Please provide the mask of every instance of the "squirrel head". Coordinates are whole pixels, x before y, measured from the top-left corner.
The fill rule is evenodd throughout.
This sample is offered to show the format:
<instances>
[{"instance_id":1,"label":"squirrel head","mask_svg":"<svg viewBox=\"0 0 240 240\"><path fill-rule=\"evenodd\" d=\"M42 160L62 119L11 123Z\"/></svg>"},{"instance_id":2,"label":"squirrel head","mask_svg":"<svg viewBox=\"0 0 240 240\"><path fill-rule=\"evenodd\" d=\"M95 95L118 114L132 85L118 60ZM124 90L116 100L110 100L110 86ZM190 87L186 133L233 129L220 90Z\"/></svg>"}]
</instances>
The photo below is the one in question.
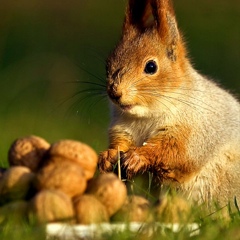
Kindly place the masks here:
<instances>
[{"instance_id":1,"label":"squirrel head","mask_svg":"<svg viewBox=\"0 0 240 240\"><path fill-rule=\"evenodd\" d=\"M108 58L106 67L108 83L107 88L108 95L119 111L139 116L145 116L162 107L166 106L166 100L164 96L168 90L174 91L178 86L183 84L182 76L186 73L188 62L185 47L180 33L179 32L173 8L170 0L129 0L126 12L120 41Z\"/></svg>"}]
</instances>

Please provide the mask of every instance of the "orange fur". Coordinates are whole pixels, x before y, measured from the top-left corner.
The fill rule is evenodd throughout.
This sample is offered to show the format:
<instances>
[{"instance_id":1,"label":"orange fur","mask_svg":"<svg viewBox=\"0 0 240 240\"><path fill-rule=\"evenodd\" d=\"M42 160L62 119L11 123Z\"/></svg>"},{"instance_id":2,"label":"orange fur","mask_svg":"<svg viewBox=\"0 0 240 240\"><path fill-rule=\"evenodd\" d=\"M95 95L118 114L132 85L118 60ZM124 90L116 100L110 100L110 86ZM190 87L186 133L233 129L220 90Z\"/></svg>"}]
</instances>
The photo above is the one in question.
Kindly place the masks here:
<instances>
[{"instance_id":1,"label":"orange fur","mask_svg":"<svg viewBox=\"0 0 240 240\"><path fill-rule=\"evenodd\" d=\"M107 60L107 92L111 101L111 123L109 131L109 149L99 154L99 168L101 172L112 171L118 159L118 150L121 151L121 163L129 178L147 171L154 173L162 184L169 184L175 187L198 202L211 201L215 199L226 203L229 198L236 196L240 199L239 181L240 167L240 153L239 149L240 139L240 104L233 96L210 80L199 74L192 66L188 58L184 42L178 29L173 8L170 0L129 0L123 27L122 38ZM149 61L154 71L147 69Z\"/></svg>"},{"instance_id":2,"label":"orange fur","mask_svg":"<svg viewBox=\"0 0 240 240\"><path fill-rule=\"evenodd\" d=\"M189 129L181 129L180 134L176 135L167 129L164 130L164 132L150 139L146 142L144 146L138 147L132 147L123 157L123 165L127 170L129 178L138 173L139 172L152 171L161 181L168 181L182 183L190 178L194 174L197 172L197 167L195 163L187 156L186 147L187 145L185 136L189 135Z\"/></svg>"}]
</instances>

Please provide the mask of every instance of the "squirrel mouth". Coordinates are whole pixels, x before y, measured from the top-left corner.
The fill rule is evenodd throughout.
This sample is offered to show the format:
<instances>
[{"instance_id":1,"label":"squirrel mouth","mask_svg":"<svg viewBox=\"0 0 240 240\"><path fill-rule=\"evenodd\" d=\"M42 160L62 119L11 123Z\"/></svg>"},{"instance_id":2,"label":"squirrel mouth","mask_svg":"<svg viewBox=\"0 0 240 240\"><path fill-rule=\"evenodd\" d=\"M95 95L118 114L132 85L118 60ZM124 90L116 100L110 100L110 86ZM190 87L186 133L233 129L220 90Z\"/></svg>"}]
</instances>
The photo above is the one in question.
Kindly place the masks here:
<instances>
[{"instance_id":1,"label":"squirrel mouth","mask_svg":"<svg viewBox=\"0 0 240 240\"><path fill-rule=\"evenodd\" d=\"M120 108L124 111L130 111L133 107L133 105L120 105Z\"/></svg>"}]
</instances>

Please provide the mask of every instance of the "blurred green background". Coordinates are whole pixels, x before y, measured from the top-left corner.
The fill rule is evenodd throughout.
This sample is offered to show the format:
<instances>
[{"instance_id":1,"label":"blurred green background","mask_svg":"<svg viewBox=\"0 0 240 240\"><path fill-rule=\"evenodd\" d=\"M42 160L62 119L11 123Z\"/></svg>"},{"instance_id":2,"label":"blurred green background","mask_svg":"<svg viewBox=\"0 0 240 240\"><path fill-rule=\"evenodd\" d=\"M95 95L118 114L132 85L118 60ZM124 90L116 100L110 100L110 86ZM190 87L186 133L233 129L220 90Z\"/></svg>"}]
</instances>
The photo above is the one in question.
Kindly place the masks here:
<instances>
[{"instance_id":1,"label":"blurred green background","mask_svg":"<svg viewBox=\"0 0 240 240\"><path fill-rule=\"evenodd\" d=\"M78 81L88 81L100 83L98 78L105 79L105 70L104 61L109 52L113 47L120 35L126 1L120 0L71 0L67 1L45 0L21 0L17 1L1 0L0 5L0 125L0 165L6 166L7 152L12 141L19 137L33 134L38 135L51 142L67 138L85 141L98 151L107 148L107 128L109 120L108 103L93 90L88 97L84 99L83 94L76 94L81 90L96 87L83 85ZM240 0L203 0L199 1L193 0L178 1L174 1L179 25L185 36L193 63L198 70L203 73L219 80L222 85L239 95L240 89Z\"/></svg>"}]
</instances>

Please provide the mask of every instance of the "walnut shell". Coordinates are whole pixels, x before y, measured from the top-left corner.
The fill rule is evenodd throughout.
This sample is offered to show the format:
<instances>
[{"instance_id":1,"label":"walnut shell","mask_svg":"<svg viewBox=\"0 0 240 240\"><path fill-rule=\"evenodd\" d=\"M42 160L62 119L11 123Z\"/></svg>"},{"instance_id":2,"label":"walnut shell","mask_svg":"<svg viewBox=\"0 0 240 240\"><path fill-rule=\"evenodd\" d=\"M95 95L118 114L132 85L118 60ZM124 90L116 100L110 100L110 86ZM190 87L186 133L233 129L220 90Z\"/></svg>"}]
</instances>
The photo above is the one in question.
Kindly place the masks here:
<instances>
[{"instance_id":1,"label":"walnut shell","mask_svg":"<svg viewBox=\"0 0 240 240\"><path fill-rule=\"evenodd\" d=\"M93 177L96 170L98 159L98 157L95 151L89 146L85 144L78 141L70 140L61 140L51 145L51 146L48 152L49 156L50 159L47 160L51 162L57 159L67 159L79 164L83 169L85 172L86 177L88 180L92 178ZM60 158L55 158L58 157Z\"/></svg>"},{"instance_id":2,"label":"walnut shell","mask_svg":"<svg viewBox=\"0 0 240 240\"><path fill-rule=\"evenodd\" d=\"M7 201L15 200L20 199L24 199L26 196L30 188L32 182L34 178L35 174L31 172L29 168L20 166L10 167L7 171L6 170L3 174L0 180L0 202L3 203Z\"/></svg>"},{"instance_id":3,"label":"walnut shell","mask_svg":"<svg viewBox=\"0 0 240 240\"><path fill-rule=\"evenodd\" d=\"M104 206L105 204L109 216L111 216L115 213L121 208L125 201L127 196L127 190L125 185L115 174L111 173L106 173L100 175L94 179L90 180L87 188L86 193L94 195Z\"/></svg>"},{"instance_id":4,"label":"walnut shell","mask_svg":"<svg viewBox=\"0 0 240 240\"><path fill-rule=\"evenodd\" d=\"M140 196L132 195L133 196L128 196L124 204L121 208L112 218L113 221L134 222L144 222L152 220L151 218L150 209L150 202L146 199L145 198Z\"/></svg>"},{"instance_id":5,"label":"walnut shell","mask_svg":"<svg viewBox=\"0 0 240 240\"><path fill-rule=\"evenodd\" d=\"M60 221L73 221L74 215L73 207L72 205L71 198L62 192L61 191L53 190L43 190L38 193L30 202L29 207L29 215L30 219L37 221L38 223L42 223Z\"/></svg>"},{"instance_id":6,"label":"walnut shell","mask_svg":"<svg viewBox=\"0 0 240 240\"><path fill-rule=\"evenodd\" d=\"M86 225L89 224L96 223L109 222L109 217L106 208L97 198L92 195L85 194L81 196L74 198L73 203L76 216L77 223Z\"/></svg>"},{"instance_id":7,"label":"walnut shell","mask_svg":"<svg viewBox=\"0 0 240 240\"><path fill-rule=\"evenodd\" d=\"M27 136L29 137L20 138L16 140L15 141L11 146L8 153L8 157L9 165L12 166L25 166L29 168L33 171L37 171L39 164L47 150L48 150L50 146L51 145L42 138L35 136Z\"/></svg>"},{"instance_id":8,"label":"walnut shell","mask_svg":"<svg viewBox=\"0 0 240 240\"><path fill-rule=\"evenodd\" d=\"M39 190L47 189L60 190L71 197L82 194L85 190L87 185L87 181L84 172L81 167L77 164L73 162L69 161L61 161L57 164L53 162L47 165L42 168L36 175L35 182L34 180L35 187Z\"/></svg>"},{"instance_id":9,"label":"walnut shell","mask_svg":"<svg viewBox=\"0 0 240 240\"><path fill-rule=\"evenodd\" d=\"M169 196L164 196L160 198L155 206L154 205L153 212L156 220L158 221L170 223L177 223L182 222L189 221L190 217L191 204L184 198L178 195L167 195Z\"/></svg>"}]
</instances>

